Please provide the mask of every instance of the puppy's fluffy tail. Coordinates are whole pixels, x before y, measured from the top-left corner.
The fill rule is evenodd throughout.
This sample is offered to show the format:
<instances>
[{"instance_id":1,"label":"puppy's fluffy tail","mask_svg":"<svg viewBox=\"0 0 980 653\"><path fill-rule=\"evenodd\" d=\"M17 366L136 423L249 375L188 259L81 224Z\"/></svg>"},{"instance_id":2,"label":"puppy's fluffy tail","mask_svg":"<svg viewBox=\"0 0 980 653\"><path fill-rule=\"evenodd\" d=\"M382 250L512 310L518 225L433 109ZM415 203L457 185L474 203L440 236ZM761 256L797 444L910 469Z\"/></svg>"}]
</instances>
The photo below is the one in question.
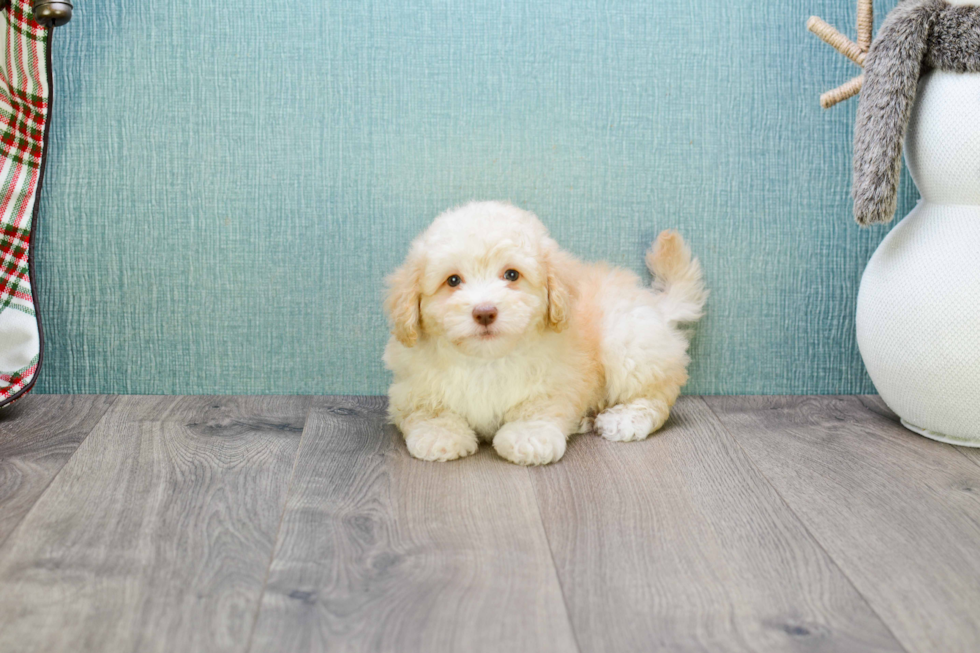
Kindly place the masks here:
<instances>
[{"instance_id":1,"label":"puppy's fluffy tail","mask_svg":"<svg viewBox=\"0 0 980 653\"><path fill-rule=\"evenodd\" d=\"M667 317L672 323L695 322L703 316L703 309L708 293L704 286L701 267L698 259L692 257L691 250L684 242L680 234L672 230L665 230L660 234L647 253L645 258L647 266L654 277L653 290L659 293L661 307Z\"/></svg>"}]
</instances>

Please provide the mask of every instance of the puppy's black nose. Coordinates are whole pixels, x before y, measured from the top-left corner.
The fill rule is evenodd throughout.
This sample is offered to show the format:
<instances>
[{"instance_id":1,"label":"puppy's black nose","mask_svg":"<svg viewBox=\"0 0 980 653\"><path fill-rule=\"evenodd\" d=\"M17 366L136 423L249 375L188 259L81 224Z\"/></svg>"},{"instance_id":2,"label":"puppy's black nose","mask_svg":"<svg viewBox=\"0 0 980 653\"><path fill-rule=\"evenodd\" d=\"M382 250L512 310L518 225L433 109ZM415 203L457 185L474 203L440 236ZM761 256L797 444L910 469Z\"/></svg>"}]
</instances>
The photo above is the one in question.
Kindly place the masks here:
<instances>
[{"instance_id":1,"label":"puppy's black nose","mask_svg":"<svg viewBox=\"0 0 980 653\"><path fill-rule=\"evenodd\" d=\"M491 305L483 304L484 305L479 305L474 308L472 314L475 321L484 326L487 326L494 322L497 316L498 312L496 307Z\"/></svg>"}]
</instances>

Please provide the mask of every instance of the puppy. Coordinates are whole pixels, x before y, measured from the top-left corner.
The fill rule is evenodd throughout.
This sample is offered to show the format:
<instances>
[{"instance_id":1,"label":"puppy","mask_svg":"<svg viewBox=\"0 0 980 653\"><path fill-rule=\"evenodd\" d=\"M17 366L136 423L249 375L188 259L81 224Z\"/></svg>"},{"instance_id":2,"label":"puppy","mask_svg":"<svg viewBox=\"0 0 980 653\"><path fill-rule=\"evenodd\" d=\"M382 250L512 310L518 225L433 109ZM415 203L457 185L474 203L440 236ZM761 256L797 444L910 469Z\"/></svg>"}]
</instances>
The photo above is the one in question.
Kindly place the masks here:
<instances>
[{"instance_id":1,"label":"puppy","mask_svg":"<svg viewBox=\"0 0 980 653\"><path fill-rule=\"evenodd\" d=\"M699 320L706 297L699 263L675 231L662 232L645 259L654 277L653 289L645 287L634 273L602 264L584 264L561 250L535 215L503 202L477 202L443 213L413 242L404 264L389 277L385 308L393 330L383 358L394 377L389 393L391 418L404 435L409 452L418 459L445 462L477 452L479 440L490 441L501 457L521 465L542 465L561 459L570 435L594 428L605 438L616 441L641 440L662 426L687 379L688 339L677 324Z\"/></svg>"}]
</instances>

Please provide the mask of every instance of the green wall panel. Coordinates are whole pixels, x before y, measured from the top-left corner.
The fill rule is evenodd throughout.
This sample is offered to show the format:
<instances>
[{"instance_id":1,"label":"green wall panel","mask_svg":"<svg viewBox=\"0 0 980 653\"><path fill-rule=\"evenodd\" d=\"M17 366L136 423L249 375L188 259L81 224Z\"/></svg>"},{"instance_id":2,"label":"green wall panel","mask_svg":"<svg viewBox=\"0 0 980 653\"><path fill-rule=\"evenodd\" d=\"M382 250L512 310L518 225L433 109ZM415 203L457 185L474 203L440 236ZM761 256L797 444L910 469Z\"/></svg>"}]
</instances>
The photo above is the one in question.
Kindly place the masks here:
<instances>
[{"instance_id":1,"label":"green wall panel","mask_svg":"<svg viewBox=\"0 0 980 653\"><path fill-rule=\"evenodd\" d=\"M411 238L442 209L472 199L506 199L537 212L564 246L579 255L642 270L642 253L661 228L678 227L702 259L712 296L694 344L690 393L851 393L872 391L855 344L853 314L861 270L887 229L860 230L849 217L850 157L854 102L823 112L816 97L855 74L854 66L805 31L805 18L815 13L853 34L854 0L668 0L620 3L577 0L418 2L368 0L307 3L243 0L234 5L186 0L77 3L74 20L54 34L55 107L36 254L47 349L39 389L46 392L204 393L382 393L388 380L379 358L387 335L379 304L382 279L401 259ZM906 176L900 210L909 210L917 194Z\"/></svg>"}]
</instances>

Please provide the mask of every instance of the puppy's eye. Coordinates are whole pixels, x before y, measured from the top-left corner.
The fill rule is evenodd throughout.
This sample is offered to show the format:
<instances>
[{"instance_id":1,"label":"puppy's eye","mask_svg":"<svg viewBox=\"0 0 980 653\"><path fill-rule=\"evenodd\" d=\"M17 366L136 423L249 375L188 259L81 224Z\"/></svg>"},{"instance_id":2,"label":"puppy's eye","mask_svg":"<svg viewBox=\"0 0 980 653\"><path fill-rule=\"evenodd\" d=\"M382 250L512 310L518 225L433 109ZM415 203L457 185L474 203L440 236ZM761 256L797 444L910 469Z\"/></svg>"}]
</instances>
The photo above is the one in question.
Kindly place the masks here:
<instances>
[{"instance_id":1,"label":"puppy's eye","mask_svg":"<svg viewBox=\"0 0 980 653\"><path fill-rule=\"evenodd\" d=\"M512 269L508 269L504 274L504 278L508 281L513 282L518 280L521 274L516 270Z\"/></svg>"},{"instance_id":2,"label":"puppy's eye","mask_svg":"<svg viewBox=\"0 0 980 653\"><path fill-rule=\"evenodd\" d=\"M463 281L459 275L454 274L448 278L446 283L451 287L455 287L459 285Z\"/></svg>"}]
</instances>

